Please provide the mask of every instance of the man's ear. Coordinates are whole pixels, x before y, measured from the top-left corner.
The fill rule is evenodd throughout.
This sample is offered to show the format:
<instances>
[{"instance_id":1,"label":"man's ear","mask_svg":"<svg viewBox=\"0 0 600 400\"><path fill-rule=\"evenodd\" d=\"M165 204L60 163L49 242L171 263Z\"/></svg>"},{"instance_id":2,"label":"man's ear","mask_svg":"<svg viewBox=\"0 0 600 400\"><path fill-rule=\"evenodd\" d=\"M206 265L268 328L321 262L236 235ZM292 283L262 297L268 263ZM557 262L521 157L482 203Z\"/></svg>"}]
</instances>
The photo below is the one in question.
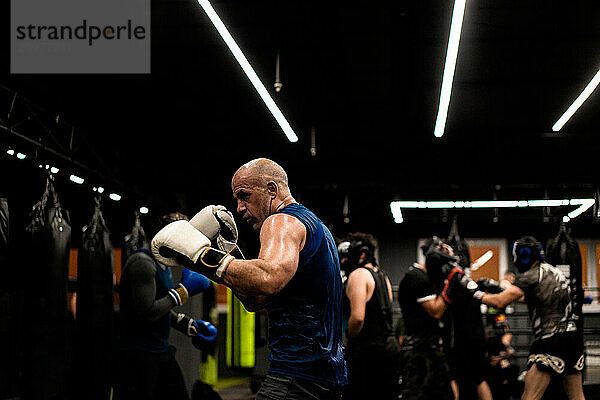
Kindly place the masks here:
<instances>
[{"instance_id":1,"label":"man's ear","mask_svg":"<svg viewBox=\"0 0 600 400\"><path fill-rule=\"evenodd\" d=\"M278 192L278 187L276 183L272 181L271 181L267 183L267 188L271 197L276 197L276 196Z\"/></svg>"}]
</instances>

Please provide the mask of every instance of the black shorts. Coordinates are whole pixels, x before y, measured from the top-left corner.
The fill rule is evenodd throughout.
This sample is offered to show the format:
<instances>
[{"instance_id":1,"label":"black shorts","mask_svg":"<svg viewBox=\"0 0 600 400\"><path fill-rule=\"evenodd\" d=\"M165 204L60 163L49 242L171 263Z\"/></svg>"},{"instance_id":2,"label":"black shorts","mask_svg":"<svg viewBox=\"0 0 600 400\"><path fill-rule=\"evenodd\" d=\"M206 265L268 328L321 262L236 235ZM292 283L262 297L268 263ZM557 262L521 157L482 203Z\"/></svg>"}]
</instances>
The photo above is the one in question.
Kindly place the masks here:
<instances>
[{"instance_id":1,"label":"black shorts","mask_svg":"<svg viewBox=\"0 0 600 400\"><path fill-rule=\"evenodd\" d=\"M473 349L466 349L462 351L454 349L447 353L448 364L450 371L451 377L459 383L468 385L477 386L486 379L486 374L489 366L489 362L486 358L484 351Z\"/></svg>"},{"instance_id":2,"label":"black shorts","mask_svg":"<svg viewBox=\"0 0 600 400\"><path fill-rule=\"evenodd\" d=\"M584 357L582 336L575 332L566 332L568 333L556 334L549 338L535 340L531 346L527 364L527 370L535 364L539 370L557 375L569 375L581 372L584 366Z\"/></svg>"},{"instance_id":3,"label":"black shorts","mask_svg":"<svg viewBox=\"0 0 600 400\"><path fill-rule=\"evenodd\" d=\"M413 350L405 351L402 354L402 399L407 400L452 400L454 397L450 383L451 377L445 355L441 352L433 350L419 351Z\"/></svg>"}]
</instances>

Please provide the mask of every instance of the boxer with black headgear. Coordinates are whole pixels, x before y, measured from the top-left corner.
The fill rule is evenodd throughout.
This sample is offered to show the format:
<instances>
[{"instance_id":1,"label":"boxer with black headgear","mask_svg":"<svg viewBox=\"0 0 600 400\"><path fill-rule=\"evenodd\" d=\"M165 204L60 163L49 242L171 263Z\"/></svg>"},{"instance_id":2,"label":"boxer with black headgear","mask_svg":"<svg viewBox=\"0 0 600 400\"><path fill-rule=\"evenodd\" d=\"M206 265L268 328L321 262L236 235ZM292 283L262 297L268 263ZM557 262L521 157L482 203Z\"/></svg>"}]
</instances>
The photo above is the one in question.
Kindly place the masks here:
<instances>
[{"instance_id":1,"label":"boxer with black headgear","mask_svg":"<svg viewBox=\"0 0 600 400\"><path fill-rule=\"evenodd\" d=\"M439 321L452 301L449 291L455 287L444 282L452 282L461 275L462 270L455 265L456 260L450 247L437 237L433 236L425 241L420 249L425 257L425 264L414 263L408 270L399 283L398 296L404 322L405 332L402 343L403 379L402 398L412 400L455 399L448 366L442 347L442 339Z\"/></svg>"},{"instance_id":2,"label":"boxer with black headgear","mask_svg":"<svg viewBox=\"0 0 600 400\"><path fill-rule=\"evenodd\" d=\"M524 237L514 242L512 249L513 261L517 269L521 273L525 273L538 261L544 261L544 253L543 246L533 236L524 236Z\"/></svg>"},{"instance_id":3,"label":"boxer with black headgear","mask_svg":"<svg viewBox=\"0 0 600 400\"><path fill-rule=\"evenodd\" d=\"M432 238L427 239L421 248L425 256L425 264L427 268L427 272L433 283L436 287L443 287L444 281L452 270L455 268L459 268L458 263L458 257L455 256L450 246L444 243L441 239L434 235Z\"/></svg>"},{"instance_id":4,"label":"boxer with black headgear","mask_svg":"<svg viewBox=\"0 0 600 400\"><path fill-rule=\"evenodd\" d=\"M565 275L557 268L545 262L543 248L534 236L524 236L513 244L513 260L518 272L513 285L507 281L502 281L503 291L496 294L483 294L480 298L483 303L498 308L503 308L512 302L519 301L527 303L534 336L534 340L531 346L527 364L527 371L522 399L538 399L542 397L553 375L561 377L568 399L584 399L581 372L584 366L583 342L582 336L578 331L573 312L569 286Z\"/></svg>"},{"instance_id":5,"label":"boxer with black headgear","mask_svg":"<svg viewBox=\"0 0 600 400\"><path fill-rule=\"evenodd\" d=\"M363 399L369 396L379 399L397 399L399 394L400 358L400 350L393 327L392 290L390 281L384 270L378 265L375 255L376 245L373 235L357 232L349 235L343 243L341 255L348 277L345 289L345 293L349 306L349 315L346 332L346 357L349 384L344 391L344 399Z\"/></svg>"},{"instance_id":6,"label":"boxer with black headgear","mask_svg":"<svg viewBox=\"0 0 600 400\"><path fill-rule=\"evenodd\" d=\"M374 260L374 246L370 241L364 238L361 238L351 233L351 237L341 242L338 246L338 254L340 261L340 265L346 276L347 276L355 269L360 266L364 266Z\"/></svg>"}]
</instances>

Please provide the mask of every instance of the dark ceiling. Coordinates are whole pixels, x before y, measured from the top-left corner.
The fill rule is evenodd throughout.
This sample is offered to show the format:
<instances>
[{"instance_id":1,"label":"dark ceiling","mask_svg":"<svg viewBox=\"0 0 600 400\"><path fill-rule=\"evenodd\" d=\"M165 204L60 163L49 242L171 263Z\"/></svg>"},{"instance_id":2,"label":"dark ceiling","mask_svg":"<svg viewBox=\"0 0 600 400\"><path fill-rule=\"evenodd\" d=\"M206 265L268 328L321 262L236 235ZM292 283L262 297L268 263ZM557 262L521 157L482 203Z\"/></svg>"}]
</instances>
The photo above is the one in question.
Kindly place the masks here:
<instances>
[{"instance_id":1,"label":"dark ceiling","mask_svg":"<svg viewBox=\"0 0 600 400\"><path fill-rule=\"evenodd\" d=\"M358 3L295 1L213 1L215 7L300 138L297 143L289 143L196 1L152 0L152 72L148 75L10 75L8 51L3 59L1 116L4 120L16 90L19 99L30 102L30 111L22 104L13 111L12 122L34 109L40 120L23 123L20 131L98 172L98 181L108 181L139 205L165 203L174 199L191 212L209 202L233 206L229 187L231 175L242 163L259 156L272 158L287 168L293 193L343 231L342 212L346 194L352 223L355 228L392 225L389 200L470 200L594 197L600 160L596 138L600 124L600 95L594 94L557 135L550 128L600 67L600 1L468 1L445 136L437 139L433 135L453 1L407 1ZM507 218L511 222L555 221L566 212L536 210ZM407 211L407 223L445 223L448 215L440 211ZM282 92L274 92L276 53L281 55ZM26 145L22 140L0 131L1 143ZM493 210L472 216L490 223ZM315 130L316 156L311 155L311 131ZM40 150L39 157L68 163ZM589 211L581 220L592 219Z\"/></svg>"}]
</instances>

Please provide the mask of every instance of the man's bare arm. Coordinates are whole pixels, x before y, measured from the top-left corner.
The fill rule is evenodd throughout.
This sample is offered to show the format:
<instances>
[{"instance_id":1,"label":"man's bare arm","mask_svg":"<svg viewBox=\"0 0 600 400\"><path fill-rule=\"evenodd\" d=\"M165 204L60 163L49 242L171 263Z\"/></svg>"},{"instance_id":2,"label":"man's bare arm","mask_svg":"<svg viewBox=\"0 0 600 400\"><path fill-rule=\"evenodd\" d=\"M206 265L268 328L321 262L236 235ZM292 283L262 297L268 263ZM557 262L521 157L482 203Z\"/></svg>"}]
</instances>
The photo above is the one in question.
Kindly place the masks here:
<instances>
[{"instance_id":1,"label":"man's bare arm","mask_svg":"<svg viewBox=\"0 0 600 400\"><path fill-rule=\"evenodd\" d=\"M366 304L372 295L375 284L371 274L365 268L359 268L352 272L348 279L346 292L350 305L350 315L348 321L347 333L348 337L356 337L360 332L364 324L366 309Z\"/></svg>"},{"instance_id":2,"label":"man's bare arm","mask_svg":"<svg viewBox=\"0 0 600 400\"><path fill-rule=\"evenodd\" d=\"M442 317L447 308L447 304L444 301L442 297L438 295L434 298L423 302L421 304L425 310L432 318L439 319Z\"/></svg>"},{"instance_id":3,"label":"man's bare arm","mask_svg":"<svg viewBox=\"0 0 600 400\"><path fill-rule=\"evenodd\" d=\"M508 283L502 292L495 294L485 294L481 299L483 303L497 308L503 308L512 303L524 299L524 293L521 289L516 286L512 285Z\"/></svg>"},{"instance_id":4,"label":"man's bare arm","mask_svg":"<svg viewBox=\"0 0 600 400\"><path fill-rule=\"evenodd\" d=\"M293 277L297 269L300 251L303 247L306 236L306 229L302 223L294 217L284 214L275 214L266 219L261 229L260 236L261 248L257 259L246 260L236 259L230 263L224 275L224 283L233 289L240 299L245 298L250 300L255 297L254 301L257 306L264 305L264 299L260 298L278 293Z\"/></svg>"}]
</instances>

